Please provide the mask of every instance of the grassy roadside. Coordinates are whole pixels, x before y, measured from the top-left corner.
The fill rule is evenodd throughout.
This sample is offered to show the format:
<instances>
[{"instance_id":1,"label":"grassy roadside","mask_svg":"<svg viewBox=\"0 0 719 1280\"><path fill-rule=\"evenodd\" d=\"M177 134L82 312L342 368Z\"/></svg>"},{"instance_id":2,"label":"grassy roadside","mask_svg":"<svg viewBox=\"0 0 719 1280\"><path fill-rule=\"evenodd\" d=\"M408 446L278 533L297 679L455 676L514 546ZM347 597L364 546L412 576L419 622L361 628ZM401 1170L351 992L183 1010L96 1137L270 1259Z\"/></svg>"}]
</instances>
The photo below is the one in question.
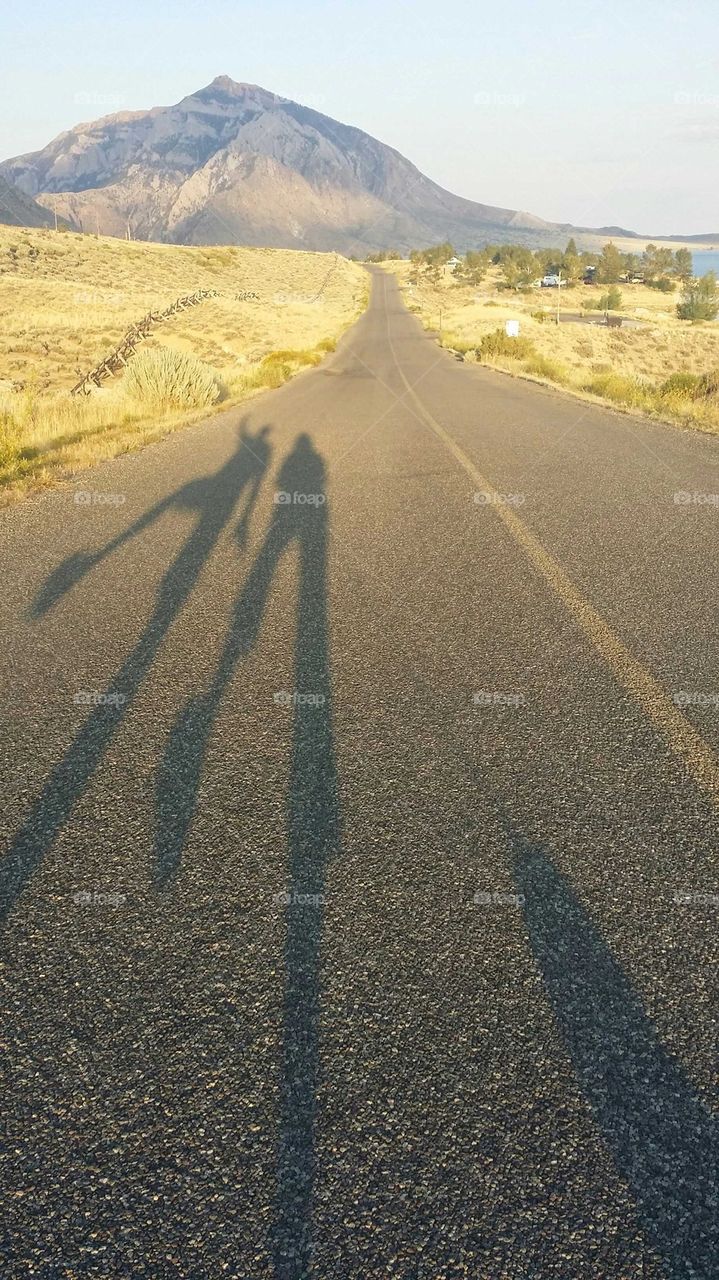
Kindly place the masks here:
<instances>
[{"instance_id":1,"label":"grassy roadside","mask_svg":"<svg viewBox=\"0 0 719 1280\"><path fill-rule=\"evenodd\" d=\"M545 290L522 296L500 290L498 273L492 273L478 286L462 285L447 272L439 282L411 281L410 263L387 263L399 278L407 304L428 329L438 331L441 316L441 345L461 352L465 359L565 390L579 398L707 432L719 432L719 322L695 324L677 320L673 310L676 300L644 287L622 286L624 309L622 314L634 327L613 328L565 321L557 325ZM561 310L575 314L585 314L594 301L597 287L580 287L567 291ZM506 337L503 323L511 319L520 321L520 337Z\"/></svg>"},{"instance_id":2,"label":"grassy roadside","mask_svg":"<svg viewBox=\"0 0 719 1280\"><path fill-rule=\"evenodd\" d=\"M32 491L55 485L80 470L146 444L281 383L322 360L366 306L369 289L364 269L336 255L277 250L196 248L130 243L104 238L0 227L0 504L5 505ZM157 327L130 364L125 376L113 378L88 397L68 394L77 377L110 351L145 312L166 305L193 288L213 288L221 294ZM204 401L158 384L143 386L128 375L145 356L194 365L218 391Z\"/></svg>"}]
</instances>

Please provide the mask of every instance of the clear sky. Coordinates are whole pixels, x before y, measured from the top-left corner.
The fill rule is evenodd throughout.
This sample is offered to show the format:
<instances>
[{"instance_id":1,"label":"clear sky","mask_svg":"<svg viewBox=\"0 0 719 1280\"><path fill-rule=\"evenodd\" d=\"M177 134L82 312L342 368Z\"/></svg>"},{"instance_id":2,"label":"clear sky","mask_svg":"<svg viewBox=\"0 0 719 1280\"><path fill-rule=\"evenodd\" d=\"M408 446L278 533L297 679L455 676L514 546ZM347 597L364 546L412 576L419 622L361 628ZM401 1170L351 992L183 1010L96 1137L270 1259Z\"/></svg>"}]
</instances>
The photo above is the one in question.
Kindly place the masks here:
<instances>
[{"instance_id":1,"label":"clear sky","mask_svg":"<svg viewBox=\"0 0 719 1280\"><path fill-rule=\"evenodd\" d=\"M5 0L0 17L0 159L41 147L66 127L110 112L170 104L222 74L257 84L362 128L401 151L431 177L459 195L581 225L618 224L650 234L719 232L719 0L458 0L445 4L424 0L208 0L132 0L98 5L86 0Z\"/></svg>"}]
</instances>

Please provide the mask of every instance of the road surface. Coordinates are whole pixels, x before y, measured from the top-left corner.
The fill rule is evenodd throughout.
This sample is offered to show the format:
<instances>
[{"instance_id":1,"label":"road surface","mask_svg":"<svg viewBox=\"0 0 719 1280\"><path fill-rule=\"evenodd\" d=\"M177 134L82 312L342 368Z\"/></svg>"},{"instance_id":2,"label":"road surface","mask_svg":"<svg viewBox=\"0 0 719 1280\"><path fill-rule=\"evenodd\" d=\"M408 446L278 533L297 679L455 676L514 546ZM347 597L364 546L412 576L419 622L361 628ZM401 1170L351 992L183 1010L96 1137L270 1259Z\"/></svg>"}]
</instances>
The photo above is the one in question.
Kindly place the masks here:
<instances>
[{"instance_id":1,"label":"road surface","mask_svg":"<svg viewBox=\"0 0 719 1280\"><path fill-rule=\"evenodd\" d=\"M324 365L280 389L2 513L4 705L0 744L3 785L3 1069L6 1073L4 1277L237 1277L241 1280L627 1280L716 1276L712 1088L716 1059L716 824L719 784L716 563L719 546L719 441L613 413L451 358L404 308L394 279L375 271L370 308Z\"/></svg>"}]
</instances>

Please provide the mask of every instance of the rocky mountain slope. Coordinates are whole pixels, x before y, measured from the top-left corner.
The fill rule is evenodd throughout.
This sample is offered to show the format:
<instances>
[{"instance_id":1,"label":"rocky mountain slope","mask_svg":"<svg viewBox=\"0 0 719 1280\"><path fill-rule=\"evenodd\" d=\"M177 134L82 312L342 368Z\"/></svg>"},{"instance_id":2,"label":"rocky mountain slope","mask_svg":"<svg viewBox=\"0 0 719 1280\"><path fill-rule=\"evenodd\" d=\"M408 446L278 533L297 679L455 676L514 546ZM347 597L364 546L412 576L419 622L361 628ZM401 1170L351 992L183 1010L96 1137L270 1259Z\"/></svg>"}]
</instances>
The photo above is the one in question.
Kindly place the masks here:
<instances>
[{"instance_id":1,"label":"rocky mountain slope","mask_svg":"<svg viewBox=\"0 0 719 1280\"><path fill-rule=\"evenodd\" d=\"M17 187L13 185L0 175L0 223L13 226L40 227L54 225L54 214L31 198Z\"/></svg>"},{"instance_id":2,"label":"rocky mountain slope","mask_svg":"<svg viewBox=\"0 0 719 1280\"><path fill-rule=\"evenodd\" d=\"M0 164L0 175L41 204L51 195L58 211L75 229L185 244L235 243L338 251L360 257L388 245L405 249L447 239L461 250L489 241L519 240L534 246L561 241L566 234L582 235L582 229L551 223L526 213L481 204L452 195L425 176L400 153L367 134L261 88L222 77L171 107L117 114L70 129L41 150Z\"/></svg>"}]
</instances>

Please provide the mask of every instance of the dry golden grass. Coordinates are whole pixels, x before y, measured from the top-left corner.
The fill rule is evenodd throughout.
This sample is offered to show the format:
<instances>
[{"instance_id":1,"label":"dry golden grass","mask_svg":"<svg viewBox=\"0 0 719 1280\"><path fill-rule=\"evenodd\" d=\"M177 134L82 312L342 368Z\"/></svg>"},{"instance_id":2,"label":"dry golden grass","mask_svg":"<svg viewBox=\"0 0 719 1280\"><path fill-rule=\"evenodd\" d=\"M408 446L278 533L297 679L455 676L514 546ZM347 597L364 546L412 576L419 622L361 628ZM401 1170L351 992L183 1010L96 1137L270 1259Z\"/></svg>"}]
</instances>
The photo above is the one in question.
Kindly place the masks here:
<instances>
[{"instance_id":1,"label":"dry golden grass","mask_svg":"<svg viewBox=\"0 0 719 1280\"><path fill-rule=\"evenodd\" d=\"M499 290L500 270L492 269L478 287L459 283L448 270L435 285L424 279L411 285L412 266L405 261L385 264L398 276L407 302L428 328L439 329L441 310L442 344L472 354L484 338L512 318L520 321L520 333L531 342L533 353L517 360L509 355L479 358L503 370L561 386L582 397L597 399L710 431L719 431L719 397L712 395L695 398L684 394L660 394L659 388L675 373L709 374L719 370L719 321L694 325L676 318L675 310L680 292L667 295L642 285L619 285L623 302L622 315L639 323L641 327L612 328L566 322L555 325L556 290L535 290L525 295ZM607 287L578 285L562 294L562 312L584 313L586 303L598 299ZM600 313L588 312L589 317L600 319Z\"/></svg>"},{"instance_id":2,"label":"dry golden grass","mask_svg":"<svg viewBox=\"0 0 719 1280\"><path fill-rule=\"evenodd\" d=\"M178 297L201 288L219 290L221 294L157 326L143 348L161 345L193 355L217 370L227 392L223 407L266 387L276 386L303 367L318 362L365 306L369 285L363 268L337 255L270 249L170 246L0 226L0 500L8 499L159 436L201 415L137 404L124 395L121 378L112 378L92 396L71 398L69 392L79 377L112 351L130 327L150 310L162 310ZM235 296L245 290L258 294L259 301L241 301ZM283 358L266 360L279 350Z\"/></svg>"}]
</instances>

